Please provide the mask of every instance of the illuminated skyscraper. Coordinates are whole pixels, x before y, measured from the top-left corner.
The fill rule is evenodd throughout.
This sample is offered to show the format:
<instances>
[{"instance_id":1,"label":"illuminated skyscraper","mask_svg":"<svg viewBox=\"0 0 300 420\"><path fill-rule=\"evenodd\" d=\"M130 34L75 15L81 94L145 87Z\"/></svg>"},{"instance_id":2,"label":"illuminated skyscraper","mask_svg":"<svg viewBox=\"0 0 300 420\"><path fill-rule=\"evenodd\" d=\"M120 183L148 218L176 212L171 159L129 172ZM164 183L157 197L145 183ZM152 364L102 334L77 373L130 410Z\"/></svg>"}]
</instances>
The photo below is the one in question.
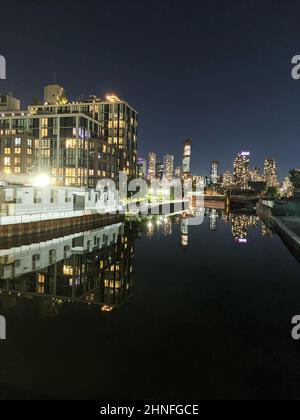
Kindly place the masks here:
<instances>
[{"instance_id":1,"label":"illuminated skyscraper","mask_svg":"<svg viewBox=\"0 0 300 420\"><path fill-rule=\"evenodd\" d=\"M223 188L228 188L233 185L233 179L232 175L230 171L226 171L223 175L223 182L222 184Z\"/></svg>"},{"instance_id":2,"label":"illuminated skyscraper","mask_svg":"<svg viewBox=\"0 0 300 420\"><path fill-rule=\"evenodd\" d=\"M137 162L137 167L138 177L143 179L146 178L147 170L147 164L146 159L142 158L139 158Z\"/></svg>"},{"instance_id":3,"label":"illuminated skyscraper","mask_svg":"<svg viewBox=\"0 0 300 420\"><path fill-rule=\"evenodd\" d=\"M161 161L156 161L156 179L161 180L163 179L165 171L165 167L163 162Z\"/></svg>"},{"instance_id":4,"label":"illuminated skyscraper","mask_svg":"<svg viewBox=\"0 0 300 420\"><path fill-rule=\"evenodd\" d=\"M174 177L174 156L168 154L164 156L164 176L168 181L172 181Z\"/></svg>"},{"instance_id":5,"label":"illuminated skyscraper","mask_svg":"<svg viewBox=\"0 0 300 420\"><path fill-rule=\"evenodd\" d=\"M179 167L176 167L175 172L175 177L176 179L180 179L182 175L182 169L179 165Z\"/></svg>"},{"instance_id":6,"label":"illuminated skyscraper","mask_svg":"<svg viewBox=\"0 0 300 420\"><path fill-rule=\"evenodd\" d=\"M293 195L293 185L289 177L286 177L283 182L282 185L282 194L286 197L292 197Z\"/></svg>"},{"instance_id":7,"label":"illuminated skyscraper","mask_svg":"<svg viewBox=\"0 0 300 420\"><path fill-rule=\"evenodd\" d=\"M151 181L155 180L156 176L156 154L154 153L149 153L148 164L148 177L150 181Z\"/></svg>"},{"instance_id":8,"label":"illuminated skyscraper","mask_svg":"<svg viewBox=\"0 0 300 420\"><path fill-rule=\"evenodd\" d=\"M263 178L260 173L260 168L256 166L254 169L249 172L249 180L255 182L259 182L263 181Z\"/></svg>"},{"instance_id":9,"label":"illuminated skyscraper","mask_svg":"<svg viewBox=\"0 0 300 420\"><path fill-rule=\"evenodd\" d=\"M184 179L190 178L191 176L191 155L192 141L188 139L188 140L185 141L184 146L183 160L182 171L182 175Z\"/></svg>"},{"instance_id":10,"label":"illuminated skyscraper","mask_svg":"<svg viewBox=\"0 0 300 420\"><path fill-rule=\"evenodd\" d=\"M248 185L249 177L249 168L250 156L250 152L242 152L237 155L237 156L234 162L234 182L236 186L242 189L247 189Z\"/></svg>"},{"instance_id":11,"label":"illuminated skyscraper","mask_svg":"<svg viewBox=\"0 0 300 420\"><path fill-rule=\"evenodd\" d=\"M218 176L219 166L219 162L217 161L212 161L211 164L211 182L214 186L215 185L218 183L218 179L219 175Z\"/></svg>"},{"instance_id":12,"label":"illuminated skyscraper","mask_svg":"<svg viewBox=\"0 0 300 420\"><path fill-rule=\"evenodd\" d=\"M276 161L273 159L266 159L264 163L264 174L267 187L275 187L278 185L277 178L277 170Z\"/></svg>"}]
</instances>

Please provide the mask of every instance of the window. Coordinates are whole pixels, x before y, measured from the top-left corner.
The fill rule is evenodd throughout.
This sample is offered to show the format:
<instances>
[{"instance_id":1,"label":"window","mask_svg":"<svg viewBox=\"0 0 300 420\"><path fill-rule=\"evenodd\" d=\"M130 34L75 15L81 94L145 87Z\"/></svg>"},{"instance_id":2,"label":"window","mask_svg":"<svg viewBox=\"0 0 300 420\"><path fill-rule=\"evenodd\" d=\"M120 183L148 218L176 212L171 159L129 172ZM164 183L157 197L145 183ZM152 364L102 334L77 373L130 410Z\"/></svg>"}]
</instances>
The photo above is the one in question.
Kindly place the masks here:
<instances>
[{"instance_id":1,"label":"window","mask_svg":"<svg viewBox=\"0 0 300 420\"><path fill-rule=\"evenodd\" d=\"M75 149L76 147L76 139L66 139L66 148L69 149Z\"/></svg>"},{"instance_id":2,"label":"window","mask_svg":"<svg viewBox=\"0 0 300 420\"><path fill-rule=\"evenodd\" d=\"M8 147L7 146L4 150L4 154L10 154L11 153L11 149Z\"/></svg>"},{"instance_id":3,"label":"window","mask_svg":"<svg viewBox=\"0 0 300 420\"><path fill-rule=\"evenodd\" d=\"M21 154L21 148L17 147L19 148L15 148L15 154Z\"/></svg>"},{"instance_id":4,"label":"window","mask_svg":"<svg viewBox=\"0 0 300 420\"><path fill-rule=\"evenodd\" d=\"M15 146L20 146L21 144L21 138L15 138Z\"/></svg>"},{"instance_id":5,"label":"window","mask_svg":"<svg viewBox=\"0 0 300 420\"><path fill-rule=\"evenodd\" d=\"M21 172L21 168L19 167L15 167L14 170L15 173L20 173Z\"/></svg>"},{"instance_id":6,"label":"window","mask_svg":"<svg viewBox=\"0 0 300 420\"><path fill-rule=\"evenodd\" d=\"M4 166L10 166L11 162L11 158L9 157L5 157L4 160Z\"/></svg>"}]
</instances>

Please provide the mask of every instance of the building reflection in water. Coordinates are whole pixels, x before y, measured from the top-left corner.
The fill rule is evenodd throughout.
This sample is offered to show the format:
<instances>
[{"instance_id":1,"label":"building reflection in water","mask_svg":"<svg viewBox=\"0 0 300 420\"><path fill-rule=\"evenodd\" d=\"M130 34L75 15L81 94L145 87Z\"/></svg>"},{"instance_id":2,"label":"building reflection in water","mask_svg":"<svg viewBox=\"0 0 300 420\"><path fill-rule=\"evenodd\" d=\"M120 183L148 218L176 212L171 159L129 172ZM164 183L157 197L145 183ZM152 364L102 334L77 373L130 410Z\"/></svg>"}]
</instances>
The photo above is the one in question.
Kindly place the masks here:
<instances>
[{"instance_id":1,"label":"building reflection in water","mask_svg":"<svg viewBox=\"0 0 300 420\"><path fill-rule=\"evenodd\" d=\"M98 305L102 311L109 312L122 303L131 295L133 289L135 234L133 230L126 231L124 222L96 230L89 231L39 243L0 251L0 281L1 303L5 306L15 304L18 297L31 299L35 297L40 297L40 310L44 315L53 316L57 314L64 303L79 302L90 305Z\"/></svg>"},{"instance_id":2,"label":"building reflection in water","mask_svg":"<svg viewBox=\"0 0 300 420\"><path fill-rule=\"evenodd\" d=\"M209 228L210 230L215 231L217 230L217 226L218 214L216 209L210 209L209 218Z\"/></svg>"},{"instance_id":3,"label":"building reflection in water","mask_svg":"<svg viewBox=\"0 0 300 420\"><path fill-rule=\"evenodd\" d=\"M60 312L62 305L67 303L78 302L91 306L97 306L104 312L109 312L120 305L132 295L133 287L134 265L135 239L144 235L152 237L157 231L166 236L172 235L174 223L180 226L175 231L180 237L181 248L187 248L189 244L189 218L205 213L209 221L209 230L217 231L218 219L223 220L225 227L230 217L232 224L232 236L237 243L247 244L249 228L259 229L259 218L254 215L234 213L230 216L219 209L196 209L192 215L166 217L160 216L155 216L130 223L130 227L120 223L80 233L71 234L57 238L44 238L31 243L25 238L27 244L19 243L8 249L1 249L0 254L0 303L4 314L6 308L15 305L20 297L29 299L38 298L39 311L45 316L54 316ZM262 223L261 232L262 236L272 236L272 232Z\"/></svg>"},{"instance_id":4,"label":"building reflection in water","mask_svg":"<svg viewBox=\"0 0 300 420\"><path fill-rule=\"evenodd\" d=\"M273 233L271 229L267 227L264 223L262 223L262 227L261 232L262 232L262 236L267 237L273 237Z\"/></svg>"},{"instance_id":5,"label":"building reflection in water","mask_svg":"<svg viewBox=\"0 0 300 420\"><path fill-rule=\"evenodd\" d=\"M181 245L183 248L187 248L188 246L189 241L188 222L188 218L182 218L181 223Z\"/></svg>"},{"instance_id":6,"label":"building reflection in water","mask_svg":"<svg viewBox=\"0 0 300 420\"><path fill-rule=\"evenodd\" d=\"M237 214L232 214L231 218L232 222L232 235L233 237L236 242L242 244L246 244L248 240L248 229L251 228L257 229L258 227L259 218L258 217L254 215L243 214L235 213Z\"/></svg>"}]
</instances>

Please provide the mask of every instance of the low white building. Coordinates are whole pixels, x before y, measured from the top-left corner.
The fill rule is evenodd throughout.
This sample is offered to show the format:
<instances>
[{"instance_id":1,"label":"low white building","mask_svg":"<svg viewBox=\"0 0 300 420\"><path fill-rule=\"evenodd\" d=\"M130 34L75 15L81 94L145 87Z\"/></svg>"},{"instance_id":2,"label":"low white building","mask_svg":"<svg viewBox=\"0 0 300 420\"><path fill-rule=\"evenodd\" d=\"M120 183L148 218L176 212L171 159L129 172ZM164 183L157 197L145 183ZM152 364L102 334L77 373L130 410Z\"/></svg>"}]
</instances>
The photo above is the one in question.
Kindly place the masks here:
<instances>
[{"instance_id":1,"label":"low white building","mask_svg":"<svg viewBox=\"0 0 300 420\"><path fill-rule=\"evenodd\" d=\"M101 214L117 212L121 209L116 198L117 194L101 191L96 191L92 189L78 188L42 187L8 186L0 187L0 224L8 224L23 223L79 216L88 214L97 213Z\"/></svg>"}]
</instances>

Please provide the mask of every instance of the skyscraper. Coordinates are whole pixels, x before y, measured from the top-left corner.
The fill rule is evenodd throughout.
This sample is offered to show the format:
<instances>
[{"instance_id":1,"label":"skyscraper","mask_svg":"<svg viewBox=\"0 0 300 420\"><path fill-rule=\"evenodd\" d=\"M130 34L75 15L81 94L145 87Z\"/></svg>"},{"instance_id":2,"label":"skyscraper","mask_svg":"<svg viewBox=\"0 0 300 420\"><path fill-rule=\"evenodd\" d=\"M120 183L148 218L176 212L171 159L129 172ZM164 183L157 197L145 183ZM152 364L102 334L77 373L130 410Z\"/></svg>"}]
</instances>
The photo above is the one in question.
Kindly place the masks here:
<instances>
[{"instance_id":1,"label":"skyscraper","mask_svg":"<svg viewBox=\"0 0 300 420\"><path fill-rule=\"evenodd\" d=\"M182 171L182 175L184 179L190 178L191 176L191 157L192 141L189 139L187 139L184 144L183 160Z\"/></svg>"},{"instance_id":2,"label":"skyscraper","mask_svg":"<svg viewBox=\"0 0 300 420\"><path fill-rule=\"evenodd\" d=\"M154 153L149 153L148 162L148 177L150 181L151 181L155 180L156 176L156 154Z\"/></svg>"},{"instance_id":3,"label":"skyscraper","mask_svg":"<svg viewBox=\"0 0 300 420\"><path fill-rule=\"evenodd\" d=\"M163 162L157 160L156 163L156 179L162 180L164 176L165 171L165 167Z\"/></svg>"},{"instance_id":4,"label":"skyscraper","mask_svg":"<svg viewBox=\"0 0 300 420\"><path fill-rule=\"evenodd\" d=\"M256 182L260 182L264 179L263 178L260 173L260 168L256 166L252 172L251 177L250 176L251 180L252 181Z\"/></svg>"},{"instance_id":5,"label":"skyscraper","mask_svg":"<svg viewBox=\"0 0 300 420\"><path fill-rule=\"evenodd\" d=\"M250 152L240 152L235 159L234 164L234 182L236 186L242 189L248 189L249 174Z\"/></svg>"},{"instance_id":6,"label":"skyscraper","mask_svg":"<svg viewBox=\"0 0 300 420\"><path fill-rule=\"evenodd\" d=\"M174 177L174 156L168 154L164 156L164 176L168 181L172 181Z\"/></svg>"},{"instance_id":7,"label":"skyscraper","mask_svg":"<svg viewBox=\"0 0 300 420\"><path fill-rule=\"evenodd\" d=\"M147 172L147 164L146 159L142 158L138 158L137 163L137 174L139 178L146 178Z\"/></svg>"},{"instance_id":8,"label":"skyscraper","mask_svg":"<svg viewBox=\"0 0 300 420\"><path fill-rule=\"evenodd\" d=\"M226 171L223 175L223 182L222 184L223 188L229 188L233 183L233 179L232 175L230 171Z\"/></svg>"},{"instance_id":9,"label":"skyscraper","mask_svg":"<svg viewBox=\"0 0 300 420\"><path fill-rule=\"evenodd\" d=\"M175 178L177 179L181 179L182 175L182 168L183 167L179 166L177 168L176 166L175 173Z\"/></svg>"},{"instance_id":10,"label":"skyscraper","mask_svg":"<svg viewBox=\"0 0 300 420\"><path fill-rule=\"evenodd\" d=\"M275 187L278 185L277 178L277 170L276 161L273 159L266 159L264 163L264 174L267 187Z\"/></svg>"},{"instance_id":11,"label":"skyscraper","mask_svg":"<svg viewBox=\"0 0 300 420\"><path fill-rule=\"evenodd\" d=\"M219 162L214 160L214 161L211 162L211 183L214 185L216 185L218 182L219 173L218 175L219 168Z\"/></svg>"}]
</instances>

